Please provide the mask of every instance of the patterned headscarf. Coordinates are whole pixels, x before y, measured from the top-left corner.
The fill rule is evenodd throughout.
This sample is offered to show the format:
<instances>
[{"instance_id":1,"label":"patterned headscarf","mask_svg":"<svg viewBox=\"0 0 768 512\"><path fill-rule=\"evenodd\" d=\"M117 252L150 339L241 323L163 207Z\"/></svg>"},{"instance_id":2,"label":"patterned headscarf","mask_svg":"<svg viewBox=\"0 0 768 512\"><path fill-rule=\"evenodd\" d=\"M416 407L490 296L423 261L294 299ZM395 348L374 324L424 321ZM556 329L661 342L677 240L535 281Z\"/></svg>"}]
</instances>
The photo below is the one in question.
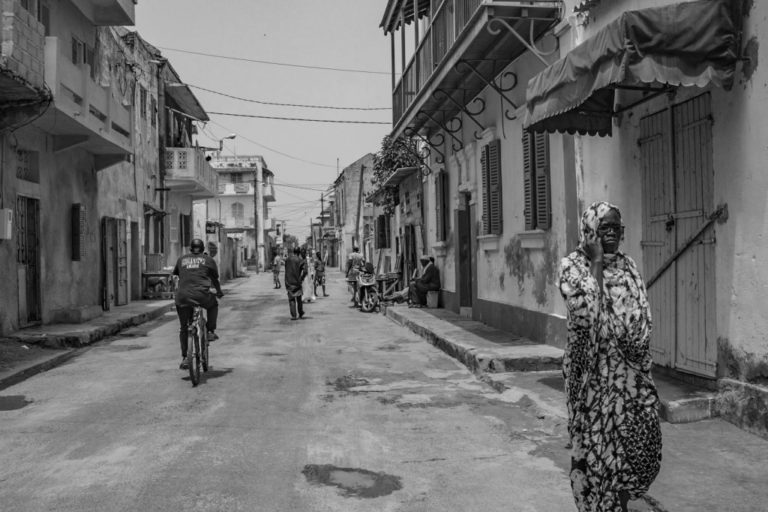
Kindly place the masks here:
<instances>
[{"instance_id":1,"label":"patterned headscarf","mask_svg":"<svg viewBox=\"0 0 768 512\"><path fill-rule=\"evenodd\" d=\"M583 249L587 244L598 240L597 230L601 221L611 210L615 210L621 218L620 210L614 205L604 201L592 203L583 213L581 219L581 227L579 235L579 246Z\"/></svg>"}]
</instances>

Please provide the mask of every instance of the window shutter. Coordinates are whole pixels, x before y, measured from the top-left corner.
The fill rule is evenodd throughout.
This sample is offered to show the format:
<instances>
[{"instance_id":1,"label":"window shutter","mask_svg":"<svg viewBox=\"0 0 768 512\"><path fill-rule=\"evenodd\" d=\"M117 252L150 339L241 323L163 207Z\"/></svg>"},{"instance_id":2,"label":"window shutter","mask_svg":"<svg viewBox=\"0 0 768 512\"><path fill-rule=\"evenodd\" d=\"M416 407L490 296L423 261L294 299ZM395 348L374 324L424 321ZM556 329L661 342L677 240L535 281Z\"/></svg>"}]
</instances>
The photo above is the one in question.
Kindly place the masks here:
<instances>
[{"instance_id":1,"label":"window shutter","mask_svg":"<svg viewBox=\"0 0 768 512\"><path fill-rule=\"evenodd\" d=\"M439 171L435 177L435 200L436 222L436 240L440 241L444 240L444 236L443 201L442 193L443 189L444 171Z\"/></svg>"},{"instance_id":2,"label":"window shutter","mask_svg":"<svg viewBox=\"0 0 768 512\"><path fill-rule=\"evenodd\" d=\"M535 133L535 197L536 219L536 228L543 230L548 230L551 226L550 175L550 165L549 142L548 134L544 133Z\"/></svg>"},{"instance_id":3,"label":"window shutter","mask_svg":"<svg viewBox=\"0 0 768 512\"><path fill-rule=\"evenodd\" d=\"M487 159L488 163L490 212L490 234L501 234L503 229L502 189L501 176L501 167L500 140L496 139L488 145L488 155Z\"/></svg>"},{"instance_id":4,"label":"window shutter","mask_svg":"<svg viewBox=\"0 0 768 512\"><path fill-rule=\"evenodd\" d=\"M385 238L386 234L384 230L384 215L379 215L376 220L376 248L380 249L385 247Z\"/></svg>"},{"instance_id":5,"label":"window shutter","mask_svg":"<svg viewBox=\"0 0 768 512\"><path fill-rule=\"evenodd\" d=\"M532 145L533 134L524 131L522 138L524 166L524 208L525 230L531 230L535 228L534 219L534 209L535 205L534 190L533 164Z\"/></svg>"},{"instance_id":6,"label":"window shutter","mask_svg":"<svg viewBox=\"0 0 768 512\"><path fill-rule=\"evenodd\" d=\"M391 248L391 221L392 217L389 215L384 215L385 235L385 248Z\"/></svg>"},{"instance_id":7,"label":"window shutter","mask_svg":"<svg viewBox=\"0 0 768 512\"><path fill-rule=\"evenodd\" d=\"M488 144L482 147L481 158L482 192L483 210L482 220L483 224L483 234L490 234L490 211L489 184Z\"/></svg>"}]
</instances>

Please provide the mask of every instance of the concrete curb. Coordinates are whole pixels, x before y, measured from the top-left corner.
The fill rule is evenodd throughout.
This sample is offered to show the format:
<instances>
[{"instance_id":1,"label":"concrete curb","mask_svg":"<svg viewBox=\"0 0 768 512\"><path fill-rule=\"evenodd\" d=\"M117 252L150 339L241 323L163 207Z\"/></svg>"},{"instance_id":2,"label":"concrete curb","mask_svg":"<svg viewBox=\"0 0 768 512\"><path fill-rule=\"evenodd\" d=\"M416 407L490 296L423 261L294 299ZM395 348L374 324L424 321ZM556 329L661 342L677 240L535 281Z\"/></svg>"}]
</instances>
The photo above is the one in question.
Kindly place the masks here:
<instances>
[{"instance_id":1,"label":"concrete curb","mask_svg":"<svg viewBox=\"0 0 768 512\"><path fill-rule=\"evenodd\" d=\"M542 371L560 369L562 362L562 350L548 345L528 344L517 346L500 347L496 349L482 349L456 339L444 333L438 333L428 327L408 318L396 308L387 307L384 312L386 316L427 340L428 342L462 363L475 373L487 372L492 373L515 371Z\"/></svg>"},{"instance_id":2,"label":"concrete curb","mask_svg":"<svg viewBox=\"0 0 768 512\"><path fill-rule=\"evenodd\" d=\"M142 324L159 317L171 310L173 302L169 301L148 311L121 318L117 318L98 326L98 319L86 324L80 329L74 329L68 332L52 333L32 333L28 334L16 333L4 338L22 343L33 344L50 348L76 348L86 346L115 334L126 328Z\"/></svg>"},{"instance_id":3,"label":"concrete curb","mask_svg":"<svg viewBox=\"0 0 768 512\"><path fill-rule=\"evenodd\" d=\"M62 364L76 355L78 351L74 348L62 353L57 354L43 360L39 360L10 371L8 375L0 377L0 390L3 390L27 379L35 375L43 372Z\"/></svg>"}]
</instances>

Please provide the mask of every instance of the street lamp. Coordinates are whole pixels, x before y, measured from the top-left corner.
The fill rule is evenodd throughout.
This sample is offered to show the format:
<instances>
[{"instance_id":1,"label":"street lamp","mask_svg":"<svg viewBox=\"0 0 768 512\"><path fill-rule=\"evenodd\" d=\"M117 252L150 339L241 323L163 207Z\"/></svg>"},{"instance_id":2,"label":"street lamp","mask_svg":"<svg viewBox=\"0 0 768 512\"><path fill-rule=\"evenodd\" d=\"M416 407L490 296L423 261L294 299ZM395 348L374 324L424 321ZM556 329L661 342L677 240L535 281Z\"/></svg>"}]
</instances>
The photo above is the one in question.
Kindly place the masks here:
<instances>
[{"instance_id":1,"label":"street lamp","mask_svg":"<svg viewBox=\"0 0 768 512\"><path fill-rule=\"evenodd\" d=\"M225 140L229 139L233 140L236 138L236 134L233 133L219 140L219 151L220 153L223 149L223 140ZM235 160L235 163L237 163L236 144L237 143L233 142L233 152Z\"/></svg>"}]
</instances>

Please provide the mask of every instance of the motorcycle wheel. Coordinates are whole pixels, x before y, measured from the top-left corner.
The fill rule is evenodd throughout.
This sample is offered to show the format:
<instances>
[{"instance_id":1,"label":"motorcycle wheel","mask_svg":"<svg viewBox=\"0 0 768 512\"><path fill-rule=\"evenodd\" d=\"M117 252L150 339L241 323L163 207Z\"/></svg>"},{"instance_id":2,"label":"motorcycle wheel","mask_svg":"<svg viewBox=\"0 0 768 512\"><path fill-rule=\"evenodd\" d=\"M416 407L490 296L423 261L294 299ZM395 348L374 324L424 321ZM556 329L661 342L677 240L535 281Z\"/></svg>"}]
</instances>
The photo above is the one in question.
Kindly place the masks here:
<instances>
[{"instance_id":1,"label":"motorcycle wheel","mask_svg":"<svg viewBox=\"0 0 768 512\"><path fill-rule=\"evenodd\" d=\"M374 311L378 303L378 299L375 293L371 293L367 290L363 290L363 297L361 303L361 310L364 312L370 312Z\"/></svg>"}]
</instances>

